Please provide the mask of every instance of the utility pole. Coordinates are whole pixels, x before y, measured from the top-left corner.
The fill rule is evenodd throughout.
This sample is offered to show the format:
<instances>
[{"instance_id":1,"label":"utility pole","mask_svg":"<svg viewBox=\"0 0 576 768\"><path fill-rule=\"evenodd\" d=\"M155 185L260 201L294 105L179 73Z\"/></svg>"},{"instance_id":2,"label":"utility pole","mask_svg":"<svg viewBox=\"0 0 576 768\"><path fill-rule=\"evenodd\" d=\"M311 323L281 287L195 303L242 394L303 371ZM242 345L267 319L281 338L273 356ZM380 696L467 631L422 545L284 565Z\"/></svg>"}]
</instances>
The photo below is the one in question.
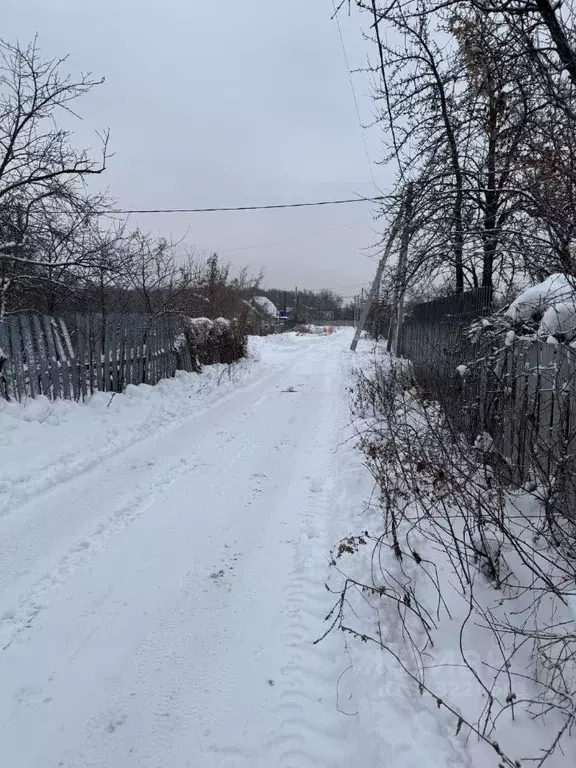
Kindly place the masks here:
<instances>
[{"instance_id":1,"label":"utility pole","mask_svg":"<svg viewBox=\"0 0 576 768\"><path fill-rule=\"evenodd\" d=\"M398 215L392 224L384 252L378 265L375 277L362 310L359 321L356 325L356 331L350 347L350 351L355 351L372 305L378 292L383 272L393 247L394 241L399 231L402 218L403 206Z\"/></svg>"},{"instance_id":2,"label":"utility pole","mask_svg":"<svg viewBox=\"0 0 576 768\"><path fill-rule=\"evenodd\" d=\"M407 183L403 209L402 233L395 289L394 311L396 316L392 315L387 343L387 352L394 351L396 356L400 356L402 323L403 319L408 253L413 204L413 182Z\"/></svg>"}]
</instances>

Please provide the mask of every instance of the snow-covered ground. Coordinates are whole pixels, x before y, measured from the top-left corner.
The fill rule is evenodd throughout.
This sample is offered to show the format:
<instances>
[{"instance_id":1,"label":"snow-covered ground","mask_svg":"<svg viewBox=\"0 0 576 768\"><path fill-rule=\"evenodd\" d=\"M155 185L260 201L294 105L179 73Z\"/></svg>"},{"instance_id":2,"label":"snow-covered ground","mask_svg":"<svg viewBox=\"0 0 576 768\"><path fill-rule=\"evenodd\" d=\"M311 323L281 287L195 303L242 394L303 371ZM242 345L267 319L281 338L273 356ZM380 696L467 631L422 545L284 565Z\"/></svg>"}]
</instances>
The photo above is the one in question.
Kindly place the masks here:
<instances>
[{"instance_id":1,"label":"snow-covered ground","mask_svg":"<svg viewBox=\"0 0 576 768\"><path fill-rule=\"evenodd\" d=\"M232 369L210 369L200 376L184 375L153 388L130 388L125 395L98 395L85 405L36 401L23 406L4 404L0 417L0 762L6 768L201 768L245 766L265 768L362 765L364 733L358 718L343 714L354 709L343 673L350 663L340 634L313 646L333 599L325 589L330 545L347 531L351 513L372 485L364 471L357 487L343 487L342 476L354 445L344 442L348 420L347 381L349 332L344 330L331 337L273 337L250 344L255 358Z\"/></svg>"},{"instance_id":2,"label":"snow-covered ground","mask_svg":"<svg viewBox=\"0 0 576 768\"><path fill-rule=\"evenodd\" d=\"M182 374L155 387L130 387L125 395L98 395L85 405L37 400L23 405L3 404L0 413L0 765L9 768L444 768L498 765L497 755L484 750L478 763L478 746L412 684L393 659L374 645L335 631L315 645L330 623L325 620L339 598L324 585L337 586L329 554L335 542L365 529L377 535L382 525L381 503L358 446L349 411L350 366L372 367L371 342L362 341L356 356L347 351L353 329L344 329L331 336L282 336L251 340L251 359L235 366L207 368L203 375ZM365 600L358 617L370 632L383 620L400 658L407 650L394 613L385 614ZM350 557L362 580L371 566L361 554ZM450 654L450 631L442 633L441 651ZM398 568L393 556L379 567Z\"/></svg>"}]
</instances>

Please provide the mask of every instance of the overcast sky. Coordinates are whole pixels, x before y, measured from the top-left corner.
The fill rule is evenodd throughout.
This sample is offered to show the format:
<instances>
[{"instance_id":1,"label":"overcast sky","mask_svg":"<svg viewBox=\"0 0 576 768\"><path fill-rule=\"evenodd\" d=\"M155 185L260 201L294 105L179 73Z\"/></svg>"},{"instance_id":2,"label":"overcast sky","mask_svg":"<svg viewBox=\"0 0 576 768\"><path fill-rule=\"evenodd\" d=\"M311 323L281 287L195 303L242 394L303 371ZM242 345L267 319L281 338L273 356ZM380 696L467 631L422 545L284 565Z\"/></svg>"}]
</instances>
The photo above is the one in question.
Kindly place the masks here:
<instances>
[{"instance_id":1,"label":"overcast sky","mask_svg":"<svg viewBox=\"0 0 576 768\"><path fill-rule=\"evenodd\" d=\"M374 189L335 21L330 21L333 0L119 0L4 0L3 32L5 39L26 42L36 33L47 56L70 54L70 71L90 71L107 82L77 104L84 121L76 125L77 141L94 142L94 129L110 127L113 156L105 176L98 179L125 208L200 207L278 203L374 194ZM361 204L287 211L132 217L133 224L180 239L186 232L186 243L202 251L218 251L224 259L256 271L263 267L268 287L333 288L348 296L371 278L375 264L366 254L377 238L378 224L372 220L370 204ZM369 49L362 38L358 13L341 19L351 69L365 64ZM384 189L389 183L388 173L374 164L381 154L378 127L366 133L376 183ZM370 83L365 74L354 75L363 122L371 121Z\"/></svg>"}]
</instances>

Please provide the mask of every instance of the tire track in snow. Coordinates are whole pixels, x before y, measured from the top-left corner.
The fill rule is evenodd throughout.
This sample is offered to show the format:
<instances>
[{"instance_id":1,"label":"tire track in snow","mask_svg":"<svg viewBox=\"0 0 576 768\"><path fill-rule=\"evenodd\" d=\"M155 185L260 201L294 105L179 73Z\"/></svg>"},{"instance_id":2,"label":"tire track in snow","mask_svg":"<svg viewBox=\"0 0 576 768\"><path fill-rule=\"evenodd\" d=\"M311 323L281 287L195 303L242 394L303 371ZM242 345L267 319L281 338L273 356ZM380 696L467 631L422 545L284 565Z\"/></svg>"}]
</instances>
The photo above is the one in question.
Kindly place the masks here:
<instances>
[{"instance_id":1,"label":"tire track in snow","mask_svg":"<svg viewBox=\"0 0 576 768\"><path fill-rule=\"evenodd\" d=\"M167 492L171 485L184 475L200 470L207 465L195 458L191 460L181 457L164 470L160 480L155 474L139 488L138 492L120 504L101 522L93 529L74 542L57 563L31 584L25 596L21 596L15 600L16 608L4 602L0 615L0 651L6 651L20 635L30 629L38 616L50 602L50 598L59 587L71 578L76 570L84 565L109 543L111 539L143 514L159 496ZM220 439L220 458L223 452L231 454L229 458L220 460L216 476L225 475L251 445L249 439L239 434L230 434L222 430L216 434ZM252 409L245 416L242 422L250 420ZM254 407L258 406L263 398L255 401Z\"/></svg>"},{"instance_id":2,"label":"tire track in snow","mask_svg":"<svg viewBox=\"0 0 576 768\"><path fill-rule=\"evenodd\" d=\"M354 754L348 736L349 719L338 710L338 680L344 664L343 643L340 635L331 635L318 645L313 644L326 628L323 622L333 604L333 599L324 586L327 576L328 522L333 512L334 479L337 469L333 454L318 467L320 478L311 479L308 502L303 512L302 531L296 554L293 573L285 592L288 626L286 632L287 659L282 671L280 701L276 708L276 714L281 723L278 736L275 760L270 760L270 764L290 768L339 768L347 768L354 763ZM327 416L326 431L334 434L334 415L331 411Z\"/></svg>"},{"instance_id":3,"label":"tire track in snow","mask_svg":"<svg viewBox=\"0 0 576 768\"><path fill-rule=\"evenodd\" d=\"M91 473L100 473L103 477L107 466L113 461L118 462L120 455L125 465L125 484L129 487L138 482L138 491L113 500L114 505L105 518L70 542L66 550L55 563L45 567L40 575L31 573L25 593L12 594L6 589L0 609L0 651L6 651L22 634L31 629L34 623L59 587L68 581L78 569L84 566L101 550L107 546L112 538L137 519L182 476L209 466L199 459L195 452L186 456L178 456L157 475L157 468L148 461L130 460L130 447L146 454L146 448L155 437L151 436L133 446L126 446L96 469L91 465L74 478L65 481L39 495L47 495L46 505L48 509L50 495L70 491L70 496L66 504L79 504L73 492L74 485L83 482ZM266 393L251 400L235 424L235 432L220 430L207 436L216 439L215 455L219 457L216 476L225 476L227 472L241 457L250 444L249 438L242 434L241 427L250 421L255 411L276 393ZM199 414L155 436L156 440L166 440L184 428L193 428L201 418L241 398L242 402L263 384L276 378L280 374L276 369L241 390L225 395L218 404L210 404ZM34 498L28 498L27 504L34 505ZM5 538L3 546L11 546ZM143 471L144 477L138 475Z\"/></svg>"},{"instance_id":4,"label":"tire track in snow","mask_svg":"<svg viewBox=\"0 0 576 768\"><path fill-rule=\"evenodd\" d=\"M3 607L3 612L0 616L0 651L6 651L25 631L33 629L33 623L50 602L51 597L59 587L73 577L75 571L83 566L102 549L106 547L111 539L143 514L156 500L160 495L167 492L171 485L183 475L202 468L202 463L197 461L192 463L182 458L170 466L159 481L157 479L141 487L136 495L117 507L106 520L98 524L96 528L74 544L53 568L42 575L29 589L25 596L19 598L17 608ZM220 473L224 472L240 458L249 444L248 439L242 439L240 448L235 448L235 454L226 462L221 465Z\"/></svg>"}]
</instances>

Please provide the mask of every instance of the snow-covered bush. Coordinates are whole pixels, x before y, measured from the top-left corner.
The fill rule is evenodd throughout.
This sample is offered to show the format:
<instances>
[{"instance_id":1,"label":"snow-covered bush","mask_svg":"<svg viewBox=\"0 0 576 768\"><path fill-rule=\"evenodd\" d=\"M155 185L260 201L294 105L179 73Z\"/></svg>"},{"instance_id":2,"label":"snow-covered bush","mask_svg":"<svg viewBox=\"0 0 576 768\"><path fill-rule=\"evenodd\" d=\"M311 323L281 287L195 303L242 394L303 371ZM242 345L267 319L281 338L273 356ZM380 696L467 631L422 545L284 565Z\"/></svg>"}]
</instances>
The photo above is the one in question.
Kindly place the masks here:
<instances>
[{"instance_id":1,"label":"snow-covered bush","mask_svg":"<svg viewBox=\"0 0 576 768\"><path fill-rule=\"evenodd\" d=\"M214 320L213 327L215 332L217 336L222 336L230 332L231 325L231 321L225 318L217 318Z\"/></svg>"},{"instance_id":2,"label":"snow-covered bush","mask_svg":"<svg viewBox=\"0 0 576 768\"><path fill-rule=\"evenodd\" d=\"M490 318L484 318L473 323L470 328L469 337L475 344L486 338L491 339L502 338L508 346L514 338L537 339L547 339L551 337L559 341L572 342L576 337L576 279L572 276L556 273L551 275L542 282L525 289L513 300L507 309L497 313Z\"/></svg>"},{"instance_id":3,"label":"snow-covered bush","mask_svg":"<svg viewBox=\"0 0 576 768\"><path fill-rule=\"evenodd\" d=\"M187 318L185 326L187 331L194 339L196 346L200 348L208 344L210 334L213 328L213 321L204 317L197 318Z\"/></svg>"},{"instance_id":4,"label":"snow-covered bush","mask_svg":"<svg viewBox=\"0 0 576 768\"><path fill-rule=\"evenodd\" d=\"M382 362L367 370L360 369L356 371L356 385L352 392L352 400L355 413L365 418L382 416L384 409L394 409L397 398L414 386L414 380L412 366L409 361L386 356Z\"/></svg>"},{"instance_id":5,"label":"snow-covered bush","mask_svg":"<svg viewBox=\"0 0 576 768\"><path fill-rule=\"evenodd\" d=\"M189 352L191 358L193 370L200 371L202 365L217 363L231 363L245 356L246 352L246 338L237 322L222 318L212 319L202 318L185 318L183 330L175 340L174 349L181 356L185 349Z\"/></svg>"}]
</instances>

